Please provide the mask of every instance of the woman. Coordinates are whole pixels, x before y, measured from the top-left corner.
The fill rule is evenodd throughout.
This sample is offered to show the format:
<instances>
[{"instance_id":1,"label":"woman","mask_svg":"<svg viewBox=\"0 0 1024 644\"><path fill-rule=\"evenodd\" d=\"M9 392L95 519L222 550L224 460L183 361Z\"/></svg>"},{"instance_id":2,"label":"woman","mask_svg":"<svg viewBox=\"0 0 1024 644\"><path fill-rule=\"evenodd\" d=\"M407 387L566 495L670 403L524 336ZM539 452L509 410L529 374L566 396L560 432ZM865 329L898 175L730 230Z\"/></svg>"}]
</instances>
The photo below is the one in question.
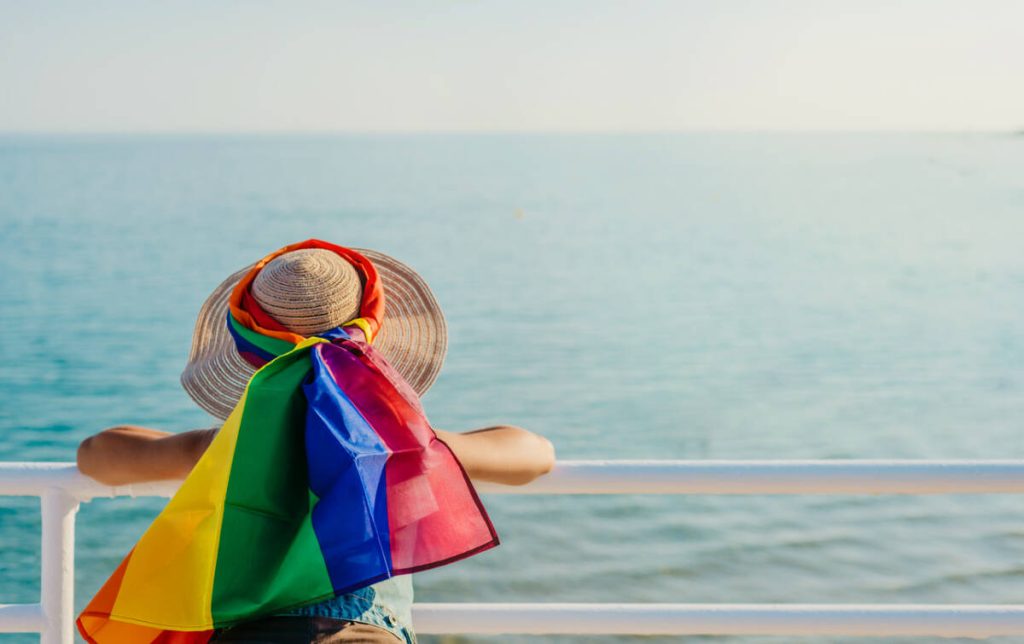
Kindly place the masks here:
<instances>
[{"instance_id":1,"label":"woman","mask_svg":"<svg viewBox=\"0 0 1024 644\"><path fill-rule=\"evenodd\" d=\"M207 299L199 314L189 361L182 376L183 387L200 406L223 421L240 402L260 363L232 325L232 317L252 317L252 328L278 329L282 337L308 338L347 346L352 355L370 354L373 374L396 374L380 387L408 392L414 406L437 377L446 351L446 327L440 308L426 283L409 267L382 253L360 249L346 249L312 239L283 249L227 278ZM209 641L254 642L415 642L411 621L412 588L409 574L398 574L315 603L293 607L211 632ZM107 429L83 441L77 454L80 471L104 484L115 485L188 477L216 437L220 427L175 433L128 425ZM554 464L554 448L548 440L516 426L496 426L463 433L432 430L470 479L514 485L525 484L548 472ZM438 566L454 558L429 564Z\"/></svg>"}]
</instances>

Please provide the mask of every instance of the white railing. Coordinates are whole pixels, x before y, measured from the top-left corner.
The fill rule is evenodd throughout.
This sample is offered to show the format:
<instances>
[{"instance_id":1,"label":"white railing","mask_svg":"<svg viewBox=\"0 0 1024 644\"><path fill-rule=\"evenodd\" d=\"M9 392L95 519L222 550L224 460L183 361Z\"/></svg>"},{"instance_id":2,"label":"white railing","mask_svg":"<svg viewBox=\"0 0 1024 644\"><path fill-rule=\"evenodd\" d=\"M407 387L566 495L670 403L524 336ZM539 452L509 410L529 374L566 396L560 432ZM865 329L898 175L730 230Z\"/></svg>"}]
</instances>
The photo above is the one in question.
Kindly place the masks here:
<instances>
[{"instance_id":1,"label":"white railing","mask_svg":"<svg viewBox=\"0 0 1024 644\"><path fill-rule=\"evenodd\" d=\"M731 604L417 603L413 610L414 624L419 633L512 634L772 635L982 637L1024 634L1024 605L813 605ZM478 490L486 494L891 494L1024 493L1024 461L570 461L560 462L550 474L522 488L479 483ZM73 642L74 518L80 503L99 497L134 496L171 496L179 483L167 482L119 487L106 487L80 474L72 463L0 463L0 496L39 496L42 511L41 600L36 604L0 604L0 632L39 632L44 644Z\"/></svg>"}]
</instances>

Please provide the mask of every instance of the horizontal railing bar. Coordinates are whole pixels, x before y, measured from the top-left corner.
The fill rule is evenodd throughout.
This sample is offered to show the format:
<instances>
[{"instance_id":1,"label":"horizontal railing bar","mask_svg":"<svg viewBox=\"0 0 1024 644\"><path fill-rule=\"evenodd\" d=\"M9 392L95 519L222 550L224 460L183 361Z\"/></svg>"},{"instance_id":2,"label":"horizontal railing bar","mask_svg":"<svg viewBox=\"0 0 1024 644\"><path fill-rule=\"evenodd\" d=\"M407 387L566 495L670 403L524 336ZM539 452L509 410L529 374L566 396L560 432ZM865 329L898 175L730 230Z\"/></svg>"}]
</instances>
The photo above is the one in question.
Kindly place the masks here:
<instances>
[{"instance_id":1,"label":"horizontal railing bar","mask_svg":"<svg viewBox=\"0 0 1024 644\"><path fill-rule=\"evenodd\" d=\"M0 633L37 633L42 631L46 625L45 616L41 604L0 604Z\"/></svg>"},{"instance_id":2,"label":"horizontal railing bar","mask_svg":"<svg viewBox=\"0 0 1024 644\"><path fill-rule=\"evenodd\" d=\"M922 637L986 637L1024 635L1024 605L892 605L816 604L713 604L497 603L416 603L413 607L413 622L420 634L639 635L913 636ZM0 605L0 633L39 632L46 625L40 604Z\"/></svg>"},{"instance_id":3,"label":"horizontal railing bar","mask_svg":"<svg viewBox=\"0 0 1024 644\"><path fill-rule=\"evenodd\" d=\"M181 481L168 481L112 487L98 482L82 474L74 463L48 462L0 462L0 496L40 496L49 488L62 488L79 500L87 500L98 497L139 496L171 496L180 485Z\"/></svg>"},{"instance_id":4,"label":"horizontal railing bar","mask_svg":"<svg viewBox=\"0 0 1024 644\"><path fill-rule=\"evenodd\" d=\"M951 637L982 637L1024 635L1024 605L970 605L720 604L619 604L541 603L504 604L465 603L418 603L413 606L413 621L419 634L469 634L677 635L886 636Z\"/></svg>"},{"instance_id":5,"label":"horizontal railing bar","mask_svg":"<svg viewBox=\"0 0 1024 644\"><path fill-rule=\"evenodd\" d=\"M525 486L512 486L478 483L477 490L489 494L830 494L969 494L1024 493L1024 460L673 460L649 461L627 460L575 461L560 461L550 473ZM105 486L81 474L73 463L0 463L0 495L41 495L46 488L60 487L82 501L98 497L133 496L171 496L181 482L167 481L116 487Z\"/></svg>"},{"instance_id":6,"label":"horizontal railing bar","mask_svg":"<svg viewBox=\"0 0 1024 644\"><path fill-rule=\"evenodd\" d=\"M481 492L523 494L734 494L747 495L770 494L802 495L811 494L895 494L1024 493L1024 460L646 460L561 461L549 475L521 488L483 484L477 486Z\"/></svg>"}]
</instances>

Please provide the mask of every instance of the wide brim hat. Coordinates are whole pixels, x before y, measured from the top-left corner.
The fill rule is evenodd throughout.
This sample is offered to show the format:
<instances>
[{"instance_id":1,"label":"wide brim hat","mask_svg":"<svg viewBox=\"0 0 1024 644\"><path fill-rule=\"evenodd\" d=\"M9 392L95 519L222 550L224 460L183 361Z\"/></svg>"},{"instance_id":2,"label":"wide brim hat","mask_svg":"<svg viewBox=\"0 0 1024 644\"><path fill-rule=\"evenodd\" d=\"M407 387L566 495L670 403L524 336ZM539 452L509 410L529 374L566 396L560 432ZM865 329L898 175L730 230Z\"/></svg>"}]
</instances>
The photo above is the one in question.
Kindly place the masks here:
<instances>
[{"instance_id":1,"label":"wide brim hat","mask_svg":"<svg viewBox=\"0 0 1024 644\"><path fill-rule=\"evenodd\" d=\"M435 381L442 366L447 348L447 327L441 308L425 280L409 266L383 253L374 250L353 248L372 262L377 271L384 291L385 311L380 329L373 341L373 346L406 381L418 395L423 395ZM218 419L225 420L238 402L256 368L240 356L226 324L229 298L237 283L254 267L255 263L237 271L224 280L207 298L199 311L187 364L181 376L181 383L188 394L200 407ZM288 288L296 288L285 280L271 283L269 297L284 306L279 321L298 334L313 335L349 321L329 300L307 310L289 309ZM300 285L306 297L318 285L307 281ZM323 266L329 277L337 281L337 266Z\"/></svg>"}]
</instances>

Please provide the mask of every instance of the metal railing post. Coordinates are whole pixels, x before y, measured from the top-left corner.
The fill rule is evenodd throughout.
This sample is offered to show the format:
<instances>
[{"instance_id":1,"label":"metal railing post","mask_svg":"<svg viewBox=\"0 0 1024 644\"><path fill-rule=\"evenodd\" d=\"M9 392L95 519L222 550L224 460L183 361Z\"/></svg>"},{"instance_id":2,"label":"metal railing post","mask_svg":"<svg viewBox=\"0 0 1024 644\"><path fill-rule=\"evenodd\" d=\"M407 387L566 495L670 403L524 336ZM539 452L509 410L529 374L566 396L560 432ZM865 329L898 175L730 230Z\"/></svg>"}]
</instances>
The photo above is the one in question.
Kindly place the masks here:
<instances>
[{"instance_id":1,"label":"metal railing post","mask_svg":"<svg viewBox=\"0 0 1024 644\"><path fill-rule=\"evenodd\" d=\"M79 507L79 500L63 489L54 487L46 490L41 496L41 605L45 620L45 628L41 635L41 644L73 644L74 598L74 540L75 516Z\"/></svg>"}]
</instances>

